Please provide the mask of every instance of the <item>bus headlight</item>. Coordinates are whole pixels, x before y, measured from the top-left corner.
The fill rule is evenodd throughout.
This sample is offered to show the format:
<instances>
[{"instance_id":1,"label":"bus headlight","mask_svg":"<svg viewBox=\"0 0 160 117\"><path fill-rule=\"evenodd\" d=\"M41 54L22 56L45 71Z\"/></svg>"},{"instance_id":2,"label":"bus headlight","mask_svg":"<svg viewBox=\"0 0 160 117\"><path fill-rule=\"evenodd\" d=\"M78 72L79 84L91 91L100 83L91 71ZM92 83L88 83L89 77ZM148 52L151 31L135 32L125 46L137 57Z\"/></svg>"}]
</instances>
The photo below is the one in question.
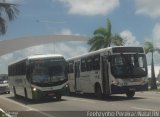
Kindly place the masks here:
<instances>
[{"instance_id":1,"label":"bus headlight","mask_svg":"<svg viewBox=\"0 0 160 117\"><path fill-rule=\"evenodd\" d=\"M37 91L37 89L35 87L31 90L36 91Z\"/></svg>"},{"instance_id":2,"label":"bus headlight","mask_svg":"<svg viewBox=\"0 0 160 117\"><path fill-rule=\"evenodd\" d=\"M117 85L119 85L119 82L115 80L116 81L112 81L112 84Z\"/></svg>"}]
</instances>

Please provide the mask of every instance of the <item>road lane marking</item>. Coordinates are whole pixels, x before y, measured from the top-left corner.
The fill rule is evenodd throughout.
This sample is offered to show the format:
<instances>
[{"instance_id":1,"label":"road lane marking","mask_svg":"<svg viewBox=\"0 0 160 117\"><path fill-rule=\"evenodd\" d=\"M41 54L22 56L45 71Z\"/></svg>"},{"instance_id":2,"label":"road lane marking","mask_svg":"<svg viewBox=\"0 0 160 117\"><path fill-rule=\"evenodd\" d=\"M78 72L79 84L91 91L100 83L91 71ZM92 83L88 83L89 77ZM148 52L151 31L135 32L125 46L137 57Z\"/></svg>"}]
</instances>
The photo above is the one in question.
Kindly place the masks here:
<instances>
[{"instance_id":1,"label":"road lane marking","mask_svg":"<svg viewBox=\"0 0 160 117\"><path fill-rule=\"evenodd\" d=\"M67 98L70 99L73 101L77 101L86 102L93 103L97 103L95 101L91 100L84 99L74 98Z\"/></svg>"},{"instance_id":2,"label":"road lane marking","mask_svg":"<svg viewBox=\"0 0 160 117\"><path fill-rule=\"evenodd\" d=\"M145 108L135 107L131 107L132 109L136 109L146 111L157 111L159 110Z\"/></svg>"},{"instance_id":3,"label":"road lane marking","mask_svg":"<svg viewBox=\"0 0 160 117\"><path fill-rule=\"evenodd\" d=\"M31 109L33 109L29 107L17 102L4 97L0 97L3 99L13 103L25 108L29 109L27 110Z\"/></svg>"},{"instance_id":4,"label":"road lane marking","mask_svg":"<svg viewBox=\"0 0 160 117\"><path fill-rule=\"evenodd\" d=\"M104 103L104 101L103 100L99 100L85 99L75 98L71 97L73 98L69 97L70 98L66 97L65 98L70 100L73 101L86 102L94 104L101 103L101 102ZM113 106L115 105L111 102L106 102L109 104Z\"/></svg>"},{"instance_id":5,"label":"road lane marking","mask_svg":"<svg viewBox=\"0 0 160 117\"><path fill-rule=\"evenodd\" d=\"M46 116L47 117L56 117L54 115L46 114L48 113L38 111L38 113L39 113Z\"/></svg>"},{"instance_id":6,"label":"road lane marking","mask_svg":"<svg viewBox=\"0 0 160 117\"><path fill-rule=\"evenodd\" d=\"M10 102L14 103L27 109L27 110L24 111L34 111L46 116L47 117L56 117L53 115L51 115L44 112L41 112L40 110L29 107L22 104L18 102L8 99L4 97L0 97L1 98Z\"/></svg>"},{"instance_id":7,"label":"road lane marking","mask_svg":"<svg viewBox=\"0 0 160 117\"><path fill-rule=\"evenodd\" d=\"M29 110L25 110L28 111L35 111L32 109L27 109Z\"/></svg>"},{"instance_id":8,"label":"road lane marking","mask_svg":"<svg viewBox=\"0 0 160 117\"><path fill-rule=\"evenodd\" d=\"M71 100L75 101L79 101L93 103L98 103L95 101L102 102L102 100L91 99L85 98L87 99L83 98L85 99L81 98L73 97L67 97L66 95L65 99L69 100L73 101Z\"/></svg>"}]
</instances>

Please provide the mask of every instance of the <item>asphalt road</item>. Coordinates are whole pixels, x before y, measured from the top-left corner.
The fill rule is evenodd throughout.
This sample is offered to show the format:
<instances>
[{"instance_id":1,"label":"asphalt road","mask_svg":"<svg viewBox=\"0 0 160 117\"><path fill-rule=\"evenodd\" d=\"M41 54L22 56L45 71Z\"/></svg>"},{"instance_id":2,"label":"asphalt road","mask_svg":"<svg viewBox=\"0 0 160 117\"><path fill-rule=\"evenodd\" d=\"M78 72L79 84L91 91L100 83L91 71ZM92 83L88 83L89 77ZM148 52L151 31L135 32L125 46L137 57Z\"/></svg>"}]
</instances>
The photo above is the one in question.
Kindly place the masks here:
<instances>
[{"instance_id":1,"label":"asphalt road","mask_svg":"<svg viewBox=\"0 0 160 117\"><path fill-rule=\"evenodd\" d=\"M89 96L83 95L75 96L75 95L70 97L68 96L64 96L61 101L55 101L54 99L48 100L42 100L38 102L28 101L29 100L24 100L24 98L15 98L12 93L8 94L0 95L0 108L1 108L9 113L9 114L14 115L18 117L69 117L84 117L91 116L92 112L101 111L105 111L109 112L116 111L148 111L156 111L160 112L160 93L154 92L137 92L134 98L130 99L129 99L124 95L113 95L105 98L101 100L96 100L93 96Z\"/></svg>"}]
</instances>

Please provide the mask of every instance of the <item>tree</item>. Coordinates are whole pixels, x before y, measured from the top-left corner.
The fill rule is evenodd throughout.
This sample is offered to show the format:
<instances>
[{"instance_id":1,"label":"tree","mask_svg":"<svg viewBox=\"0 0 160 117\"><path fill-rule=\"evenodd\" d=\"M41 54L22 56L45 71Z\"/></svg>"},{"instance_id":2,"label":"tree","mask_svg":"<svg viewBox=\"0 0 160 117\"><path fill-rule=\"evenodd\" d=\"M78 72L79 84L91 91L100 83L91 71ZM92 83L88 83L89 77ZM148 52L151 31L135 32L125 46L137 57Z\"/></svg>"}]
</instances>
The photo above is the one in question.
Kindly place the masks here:
<instances>
[{"instance_id":1,"label":"tree","mask_svg":"<svg viewBox=\"0 0 160 117\"><path fill-rule=\"evenodd\" d=\"M154 47L154 46L152 42L148 42L148 41L144 43L144 49L146 54L151 52L152 56L151 65L151 89L157 89L156 78L155 77L154 64L154 60L153 55L155 51L159 51L159 49Z\"/></svg>"},{"instance_id":2,"label":"tree","mask_svg":"<svg viewBox=\"0 0 160 117\"><path fill-rule=\"evenodd\" d=\"M107 47L110 47L112 43L113 44L117 46L121 46L124 45L123 39L117 34L113 35L111 31L111 22L108 18L107 20L107 24L106 28L101 27L95 30L93 34L94 35L88 42L89 45L91 45L90 51L92 51Z\"/></svg>"},{"instance_id":3,"label":"tree","mask_svg":"<svg viewBox=\"0 0 160 117\"><path fill-rule=\"evenodd\" d=\"M7 20L10 21L14 20L18 14L19 12L18 8L17 10L17 5L15 4L10 3L6 3L5 0L3 0L0 4L0 35L4 35L6 32L6 24Z\"/></svg>"}]
</instances>

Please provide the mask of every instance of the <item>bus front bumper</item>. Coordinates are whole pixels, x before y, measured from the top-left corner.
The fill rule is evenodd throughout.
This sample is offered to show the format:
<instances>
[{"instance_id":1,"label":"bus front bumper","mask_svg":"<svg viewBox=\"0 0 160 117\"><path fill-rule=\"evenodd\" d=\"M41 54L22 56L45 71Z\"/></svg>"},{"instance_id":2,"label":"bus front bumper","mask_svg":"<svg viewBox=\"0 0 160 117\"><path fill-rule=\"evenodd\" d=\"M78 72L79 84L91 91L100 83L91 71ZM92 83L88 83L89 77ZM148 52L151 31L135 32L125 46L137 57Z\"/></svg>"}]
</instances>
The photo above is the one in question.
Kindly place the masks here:
<instances>
[{"instance_id":1,"label":"bus front bumper","mask_svg":"<svg viewBox=\"0 0 160 117\"><path fill-rule=\"evenodd\" d=\"M148 83L147 83L143 85L126 86L117 86L112 84L111 87L111 93L114 94L122 94L127 92L131 90L132 90L136 92L141 91L148 91Z\"/></svg>"},{"instance_id":2,"label":"bus front bumper","mask_svg":"<svg viewBox=\"0 0 160 117\"><path fill-rule=\"evenodd\" d=\"M46 98L50 98L54 97L58 94L59 95L63 95L61 96L67 95L68 87L68 85L64 86L63 88L55 90L49 91L39 91L41 90L32 91L33 97L33 99L39 99Z\"/></svg>"}]
</instances>

